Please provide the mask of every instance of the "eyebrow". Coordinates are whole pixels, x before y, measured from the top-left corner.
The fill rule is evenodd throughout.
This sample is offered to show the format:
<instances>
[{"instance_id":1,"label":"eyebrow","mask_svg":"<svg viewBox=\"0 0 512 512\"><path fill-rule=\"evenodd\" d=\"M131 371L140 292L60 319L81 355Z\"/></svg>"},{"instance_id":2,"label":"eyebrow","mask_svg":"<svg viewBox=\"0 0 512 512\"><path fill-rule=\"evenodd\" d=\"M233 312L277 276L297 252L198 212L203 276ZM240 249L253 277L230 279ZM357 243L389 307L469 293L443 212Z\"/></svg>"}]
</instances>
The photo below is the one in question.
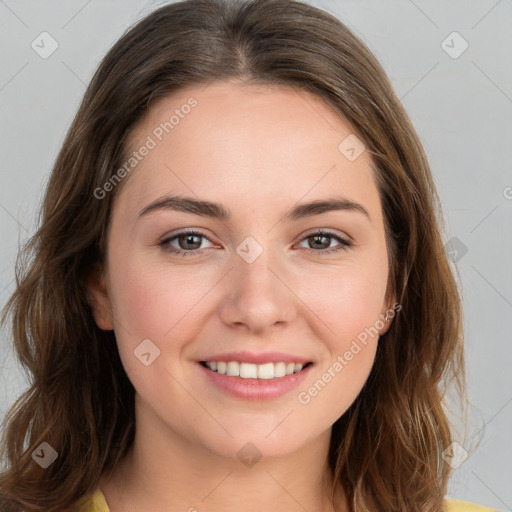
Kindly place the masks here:
<instances>
[{"instance_id":1,"label":"eyebrow","mask_svg":"<svg viewBox=\"0 0 512 512\"><path fill-rule=\"evenodd\" d=\"M200 200L184 196L180 196L166 195L155 200L143 208L140 212L138 218L145 216L152 212L159 210L167 210L178 211L212 218L224 221L231 219L231 211L220 204L204 200ZM300 204L295 206L283 216L283 221L293 221L331 211L338 211L340 210L358 212L364 215L371 221L368 211L360 204L343 197L330 198L332 199L318 200Z\"/></svg>"}]
</instances>

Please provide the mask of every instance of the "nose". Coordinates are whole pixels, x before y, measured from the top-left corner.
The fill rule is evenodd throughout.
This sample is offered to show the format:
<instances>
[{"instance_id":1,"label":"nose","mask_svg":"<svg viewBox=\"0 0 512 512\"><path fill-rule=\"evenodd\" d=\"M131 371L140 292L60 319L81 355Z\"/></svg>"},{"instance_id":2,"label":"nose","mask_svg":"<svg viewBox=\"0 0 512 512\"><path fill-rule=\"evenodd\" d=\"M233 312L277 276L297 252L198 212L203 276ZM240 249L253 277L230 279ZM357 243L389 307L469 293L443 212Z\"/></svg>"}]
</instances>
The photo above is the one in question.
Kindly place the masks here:
<instances>
[{"instance_id":1,"label":"nose","mask_svg":"<svg viewBox=\"0 0 512 512\"><path fill-rule=\"evenodd\" d=\"M225 324L239 329L243 329L254 334L261 334L277 325L283 327L293 321L297 314L297 301L301 302L293 289L292 279L290 272L286 272L283 265L279 263L275 257L271 257L270 251L264 250L253 262L249 263L237 254L233 259L233 268L225 280L223 298L220 305L220 317Z\"/></svg>"}]
</instances>

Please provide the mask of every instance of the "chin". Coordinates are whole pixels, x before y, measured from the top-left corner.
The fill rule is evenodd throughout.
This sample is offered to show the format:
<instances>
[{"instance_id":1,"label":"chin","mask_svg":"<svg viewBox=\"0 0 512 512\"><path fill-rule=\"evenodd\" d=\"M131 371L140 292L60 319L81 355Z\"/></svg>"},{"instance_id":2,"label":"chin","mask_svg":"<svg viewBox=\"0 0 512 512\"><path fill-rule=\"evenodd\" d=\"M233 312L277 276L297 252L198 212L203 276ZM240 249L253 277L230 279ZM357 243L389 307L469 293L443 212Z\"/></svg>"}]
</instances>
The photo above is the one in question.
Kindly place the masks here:
<instances>
[{"instance_id":1,"label":"chin","mask_svg":"<svg viewBox=\"0 0 512 512\"><path fill-rule=\"evenodd\" d=\"M243 464L245 460L273 459L284 457L302 449L307 445L310 439L305 433L298 432L296 428L284 429L279 433L280 427L278 427L269 435L270 430L258 428L254 424L252 429L239 429L228 428L228 430L233 437L224 432L212 438L211 434L204 437L199 435L199 443L209 451L223 458L227 459L240 460Z\"/></svg>"}]
</instances>

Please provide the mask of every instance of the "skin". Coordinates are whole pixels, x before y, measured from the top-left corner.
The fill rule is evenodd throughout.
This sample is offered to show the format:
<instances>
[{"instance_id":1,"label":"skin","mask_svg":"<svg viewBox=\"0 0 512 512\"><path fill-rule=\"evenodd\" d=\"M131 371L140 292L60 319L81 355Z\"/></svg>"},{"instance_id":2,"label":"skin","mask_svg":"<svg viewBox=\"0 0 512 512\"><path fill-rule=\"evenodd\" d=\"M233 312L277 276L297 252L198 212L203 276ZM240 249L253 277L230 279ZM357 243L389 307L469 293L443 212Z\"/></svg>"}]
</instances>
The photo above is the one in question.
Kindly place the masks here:
<instances>
[{"instance_id":1,"label":"skin","mask_svg":"<svg viewBox=\"0 0 512 512\"><path fill-rule=\"evenodd\" d=\"M118 191L112 214L105 271L91 276L89 287L99 328L114 329L123 365L136 390L137 435L132 450L110 476L102 475L100 485L112 512L178 510L254 512L264 510L334 510L321 486L328 481L326 460L332 425L351 405L363 387L375 358L378 336L369 337L366 345L307 405L298 402L298 392L307 391L367 327L374 326L395 301L387 295L388 263L381 206L367 151L351 162L337 148L353 130L320 98L300 90L226 81L186 88L155 103L131 133L131 148L138 149L152 131L193 95L199 103L138 165ZM254 401L231 397L210 384L196 363L205 355L243 349L259 352L275 350L304 356L315 363L305 384L271 401ZM231 220L220 220L162 208L138 219L139 211L164 194L180 194L221 203L232 212ZM370 217L353 210L331 211L293 221L280 221L284 214L299 202L330 198L337 194L363 205ZM170 246L184 250L204 249L203 254L183 257L164 251L158 243L186 228L201 230L206 237L174 239ZM160 350L160 356L147 367L134 355L134 349L148 337ZM250 235L264 250L253 263L247 263L235 250ZM354 241L350 249L322 255L327 248L343 247L335 238L311 240L311 235L321 228ZM241 463L236 453L249 441L262 453L262 459L250 468ZM340 510L349 510L340 490ZM378 330L383 335L391 322Z\"/></svg>"}]
</instances>

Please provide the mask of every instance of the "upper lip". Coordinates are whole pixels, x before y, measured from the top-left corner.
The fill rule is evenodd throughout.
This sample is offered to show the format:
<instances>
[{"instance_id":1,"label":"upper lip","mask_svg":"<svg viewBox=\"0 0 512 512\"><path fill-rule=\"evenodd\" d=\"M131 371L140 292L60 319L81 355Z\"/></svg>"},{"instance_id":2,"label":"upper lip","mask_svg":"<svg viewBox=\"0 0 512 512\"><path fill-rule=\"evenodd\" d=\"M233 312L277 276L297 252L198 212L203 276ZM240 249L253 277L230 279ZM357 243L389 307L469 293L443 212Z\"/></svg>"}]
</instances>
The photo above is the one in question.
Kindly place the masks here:
<instances>
[{"instance_id":1,"label":"upper lip","mask_svg":"<svg viewBox=\"0 0 512 512\"><path fill-rule=\"evenodd\" d=\"M206 361L218 361L226 362L233 361L250 363L255 364L262 364L270 362L276 363L279 362L305 364L312 361L306 358L282 352L271 352L257 353L246 351L240 351L236 352L229 352L217 354L200 359L201 362Z\"/></svg>"}]
</instances>

